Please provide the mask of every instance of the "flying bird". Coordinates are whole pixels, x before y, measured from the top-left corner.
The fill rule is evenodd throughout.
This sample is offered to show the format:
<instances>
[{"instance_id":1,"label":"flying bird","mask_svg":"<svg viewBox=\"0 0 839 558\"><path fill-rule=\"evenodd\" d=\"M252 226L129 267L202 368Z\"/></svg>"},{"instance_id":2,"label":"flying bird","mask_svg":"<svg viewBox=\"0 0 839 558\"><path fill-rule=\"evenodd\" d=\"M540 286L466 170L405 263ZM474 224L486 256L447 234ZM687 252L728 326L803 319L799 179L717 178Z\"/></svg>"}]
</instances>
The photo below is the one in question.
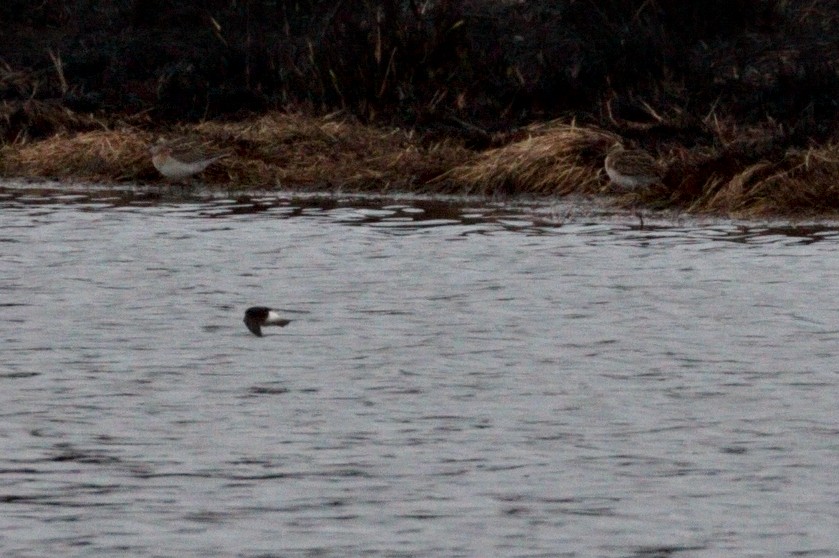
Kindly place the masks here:
<instances>
[{"instance_id":1,"label":"flying bird","mask_svg":"<svg viewBox=\"0 0 839 558\"><path fill-rule=\"evenodd\" d=\"M247 309L244 318L244 322L248 329L255 335L261 337L262 333L261 327L265 326L273 326L284 327L290 323L290 320L281 318L276 310L262 306L255 306Z\"/></svg>"}]
</instances>

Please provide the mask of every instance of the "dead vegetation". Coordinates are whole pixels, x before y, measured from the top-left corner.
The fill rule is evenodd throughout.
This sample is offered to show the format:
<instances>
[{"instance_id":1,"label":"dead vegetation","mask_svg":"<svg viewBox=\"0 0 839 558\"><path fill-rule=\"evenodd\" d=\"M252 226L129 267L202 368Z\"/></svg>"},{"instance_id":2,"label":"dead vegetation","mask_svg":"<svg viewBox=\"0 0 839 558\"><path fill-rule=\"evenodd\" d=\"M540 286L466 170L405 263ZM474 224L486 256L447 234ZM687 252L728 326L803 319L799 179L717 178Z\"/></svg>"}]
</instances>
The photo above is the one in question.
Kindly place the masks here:
<instances>
[{"instance_id":1,"label":"dead vegetation","mask_svg":"<svg viewBox=\"0 0 839 558\"><path fill-rule=\"evenodd\" d=\"M491 149L477 155L464 164L456 166L435 182L457 184L461 190L469 193L487 195L524 193L539 196L554 196L575 193L591 194L603 188L604 182L600 170L605 152L620 137L605 131L557 122L527 127L525 138L502 147Z\"/></svg>"},{"instance_id":2,"label":"dead vegetation","mask_svg":"<svg viewBox=\"0 0 839 558\"><path fill-rule=\"evenodd\" d=\"M689 206L690 210L722 213L748 217L762 215L811 215L839 211L839 148L835 144L803 150L791 149L778 160L763 160L747 166L730 176L720 176L708 181L701 196Z\"/></svg>"},{"instance_id":3,"label":"dead vegetation","mask_svg":"<svg viewBox=\"0 0 839 558\"><path fill-rule=\"evenodd\" d=\"M257 188L292 188L361 191L416 190L470 156L471 152L457 143L444 141L426 144L409 132L397 129L383 129L361 125L352 119L335 115L318 118L292 114L273 113L236 123L214 122L178 125L159 132L153 132L132 126L75 133L60 132L44 140L8 144L0 150L0 175L9 176L99 182L126 181L158 182L163 181L151 165L148 147L159 139L186 141L204 146L208 151L224 151L232 154L209 168L201 177L209 185L234 189Z\"/></svg>"},{"instance_id":4,"label":"dead vegetation","mask_svg":"<svg viewBox=\"0 0 839 558\"><path fill-rule=\"evenodd\" d=\"M839 136L839 41L835 40L839 11L837 0L797 3L780 0L713 0L679 3L638 0L497 2L394 2L376 0L363 4L314 0L302 2L86 2L0 2L0 52L0 175L85 181L160 182L146 148L160 137L185 139L233 153L200 176L212 187L434 192L532 196L601 195L621 204L740 215L827 213L839 209L836 191ZM648 151L669 168L661 184L638 193L617 193L601 171L606 149L617 141Z\"/></svg>"},{"instance_id":5,"label":"dead vegetation","mask_svg":"<svg viewBox=\"0 0 839 558\"><path fill-rule=\"evenodd\" d=\"M400 129L386 129L362 125L353 119L336 115L319 118L306 117L298 114L274 113L241 123L208 122L185 128L185 132L198 134L224 146L233 148L237 155L223 165L229 181L235 184L256 186L367 191L415 190L469 156L470 152L456 142L441 141L426 145L415 135Z\"/></svg>"},{"instance_id":6,"label":"dead vegetation","mask_svg":"<svg viewBox=\"0 0 839 558\"><path fill-rule=\"evenodd\" d=\"M839 146L833 144L805 149L778 149L762 134L740 133L729 137L717 147L688 147L663 141L650 151L669 168L661 184L639 193L620 193L612 189L602 169L604 154L614 142L627 139L602 129L557 121L529 126L512 135L506 144L488 150L473 150L454 140L430 142L408 130L368 126L340 114L316 118L299 114L271 113L239 122L209 122L177 125L158 132L125 123L112 128L100 121L94 129L72 132L71 125L44 139L12 142L0 148L0 176L56 179L92 182L138 182L165 183L152 166L147 148L159 138L185 140L232 154L209 168L201 177L208 186L233 190L277 188L334 191L453 193L493 196L523 195L547 197L575 195L611 197L618 205L641 204L652 207L743 216L772 215L808 215L839 211Z\"/></svg>"}]
</instances>

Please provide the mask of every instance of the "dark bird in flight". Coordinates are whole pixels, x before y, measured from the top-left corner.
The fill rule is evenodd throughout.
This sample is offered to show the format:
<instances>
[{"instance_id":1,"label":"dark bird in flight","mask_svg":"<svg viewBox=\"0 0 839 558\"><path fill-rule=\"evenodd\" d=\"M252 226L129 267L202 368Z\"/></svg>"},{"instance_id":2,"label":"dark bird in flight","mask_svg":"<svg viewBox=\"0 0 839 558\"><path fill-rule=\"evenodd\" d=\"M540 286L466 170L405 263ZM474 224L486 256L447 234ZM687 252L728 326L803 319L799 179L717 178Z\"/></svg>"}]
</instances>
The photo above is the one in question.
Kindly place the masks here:
<instances>
[{"instance_id":1,"label":"dark bird in flight","mask_svg":"<svg viewBox=\"0 0 839 558\"><path fill-rule=\"evenodd\" d=\"M255 335L261 337L262 335L261 326L274 326L283 327L290 323L290 320L281 318L277 311L267 307L261 306L254 306L246 310L244 318L244 322L248 329Z\"/></svg>"}]
</instances>

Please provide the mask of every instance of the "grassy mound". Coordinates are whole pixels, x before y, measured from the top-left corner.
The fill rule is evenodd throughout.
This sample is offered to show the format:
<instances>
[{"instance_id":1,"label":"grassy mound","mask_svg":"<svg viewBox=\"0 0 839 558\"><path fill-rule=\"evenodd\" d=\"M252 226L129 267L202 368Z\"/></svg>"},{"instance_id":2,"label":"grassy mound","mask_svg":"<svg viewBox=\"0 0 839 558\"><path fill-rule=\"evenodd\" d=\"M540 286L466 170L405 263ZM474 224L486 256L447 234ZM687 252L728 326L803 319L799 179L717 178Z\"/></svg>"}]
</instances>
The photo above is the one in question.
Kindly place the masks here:
<instances>
[{"instance_id":1,"label":"grassy mound","mask_svg":"<svg viewBox=\"0 0 839 558\"><path fill-rule=\"evenodd\" d=\"M619 140L618 136L605 131L556 122L531 126L525 130L525 138L478 154L466 163L456 166L435 181L457 185L459 191L483 195L512 194L521 193L540 196L552 196L576 193L590 194L602 190L605 179L600 171L605 153L612 144Z\"/></svg>"},{"instance_id":2,"label":"grassy mound","mask_svg":"<svg viewBox=\"0 0 839 558\"><path fill-rule=\"evenodd\" d=\"M40 141L7 145L0 150L0 175L34 177L96 182L129 181L162 182L161 178L151 164L148 147L159 139L184 141L201 145L209 151L227 151L232 155L212 165L201 177L207 184L232 188L295 188L362 191L415 190L470 156L472 152L453 141L424 142L409 132L361 125L353 119L334 116L316 118L293 114L272 113L239 122L211 122L177 125L155 132L129 126L113 130L103 129L78 133L62 132Z\"/></svg>"},{"instance_id":3,"label":"grassy mound","mask_svg":"<svg viewBox=\"0 0 839 558\"><path fill-rule=\"evenodd\" d=\"M765 132L742 132L718 141L720 146L686 148L678 142L659 142L649 149L668 169L661 184L639 192L620 192L611 186L603 170L603 158L611 145L626 138L600 128L556 121L527 127L498 141L502 145L484 150L471 149L454 140L433 141L403 129L373 127L339 115L316 118L299 114L272 113L238 122L209 122L177 125L156 131L130 125L77 132L61 131L40 141L12 143L0 148L0 175L96 182L165 182L151 164L148 147L160 138L198 143L209 151L224 151L231 154L213 165L200 177L208 186L229 189L280 188L331 191L454 193L494 196L522 195L548 197L575 195L612 197L616 204L628 207L640 204L649 207L745 216L823 214L839 210L839 146L832 144L804 149L778 147ZM720 137L731 131L720 126Z\"/></svg>"}]
</instances>

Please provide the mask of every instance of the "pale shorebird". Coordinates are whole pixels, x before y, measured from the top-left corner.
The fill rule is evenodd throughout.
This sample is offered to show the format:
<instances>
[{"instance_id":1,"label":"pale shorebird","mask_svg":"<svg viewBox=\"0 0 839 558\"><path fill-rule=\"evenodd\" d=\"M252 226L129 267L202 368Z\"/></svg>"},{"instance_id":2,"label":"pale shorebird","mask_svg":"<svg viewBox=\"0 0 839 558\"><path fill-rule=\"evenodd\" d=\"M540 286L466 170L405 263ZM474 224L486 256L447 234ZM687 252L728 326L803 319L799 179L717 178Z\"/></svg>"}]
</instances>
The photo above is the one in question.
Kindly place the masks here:
<instances>
[{"instance_id":1,"label":"pale shorebird","mask_svg":"<svg viewBox=\"0 0 839 558\"><path fill-rule=\"evenodd\" d=\"M248 329L255 335L261 337L262 335L261 327L266 326L274 326L283 327L289 324L290 320L281 318L277 311L268 307L258 306L247 308L244 318L244 322Z\"/></svg>"},{"instance_id":2,"label":"pale shorebird","mask_svg":"<svg viewBox=\"0 0 839 558\"><path fill-rule=\"evenodd\" d=\"M604 167L612 183L625 190L637 190L661 183L665 170L662 165L646 151L635 149L628 150L618 143L613 146L605 158ZM640 227L644 227L643 213L636 208L635 212L640 221Z\"/></svg>"},{"instance_id":3,"label":"pale shorebird","mask_svg":"<svg viewBox=\"0 0 839 558\"><path fill-rule=\"evenodd\" d=\"M182 180L201 172L213 163L226 156L226 154L208 156L198 151L191 150L187 148L178 148L169 144L159 143L149 147L154 167L165 177L174 181Z\"/></svg>"},{"instance_id":4,"label":"pale shorebird","mask_svg":"<svg viewBox=\"0 0 839 558\"><path fill-rule=\"evenodd\" d=\"M633 190L646 187L660 182L664 175L664 168L646 151L633 149L628 151L621 144L616 144L608 153L605 159L604 166L607 174L612 182L621 188Z\"/></svg>"}]
</instances>

